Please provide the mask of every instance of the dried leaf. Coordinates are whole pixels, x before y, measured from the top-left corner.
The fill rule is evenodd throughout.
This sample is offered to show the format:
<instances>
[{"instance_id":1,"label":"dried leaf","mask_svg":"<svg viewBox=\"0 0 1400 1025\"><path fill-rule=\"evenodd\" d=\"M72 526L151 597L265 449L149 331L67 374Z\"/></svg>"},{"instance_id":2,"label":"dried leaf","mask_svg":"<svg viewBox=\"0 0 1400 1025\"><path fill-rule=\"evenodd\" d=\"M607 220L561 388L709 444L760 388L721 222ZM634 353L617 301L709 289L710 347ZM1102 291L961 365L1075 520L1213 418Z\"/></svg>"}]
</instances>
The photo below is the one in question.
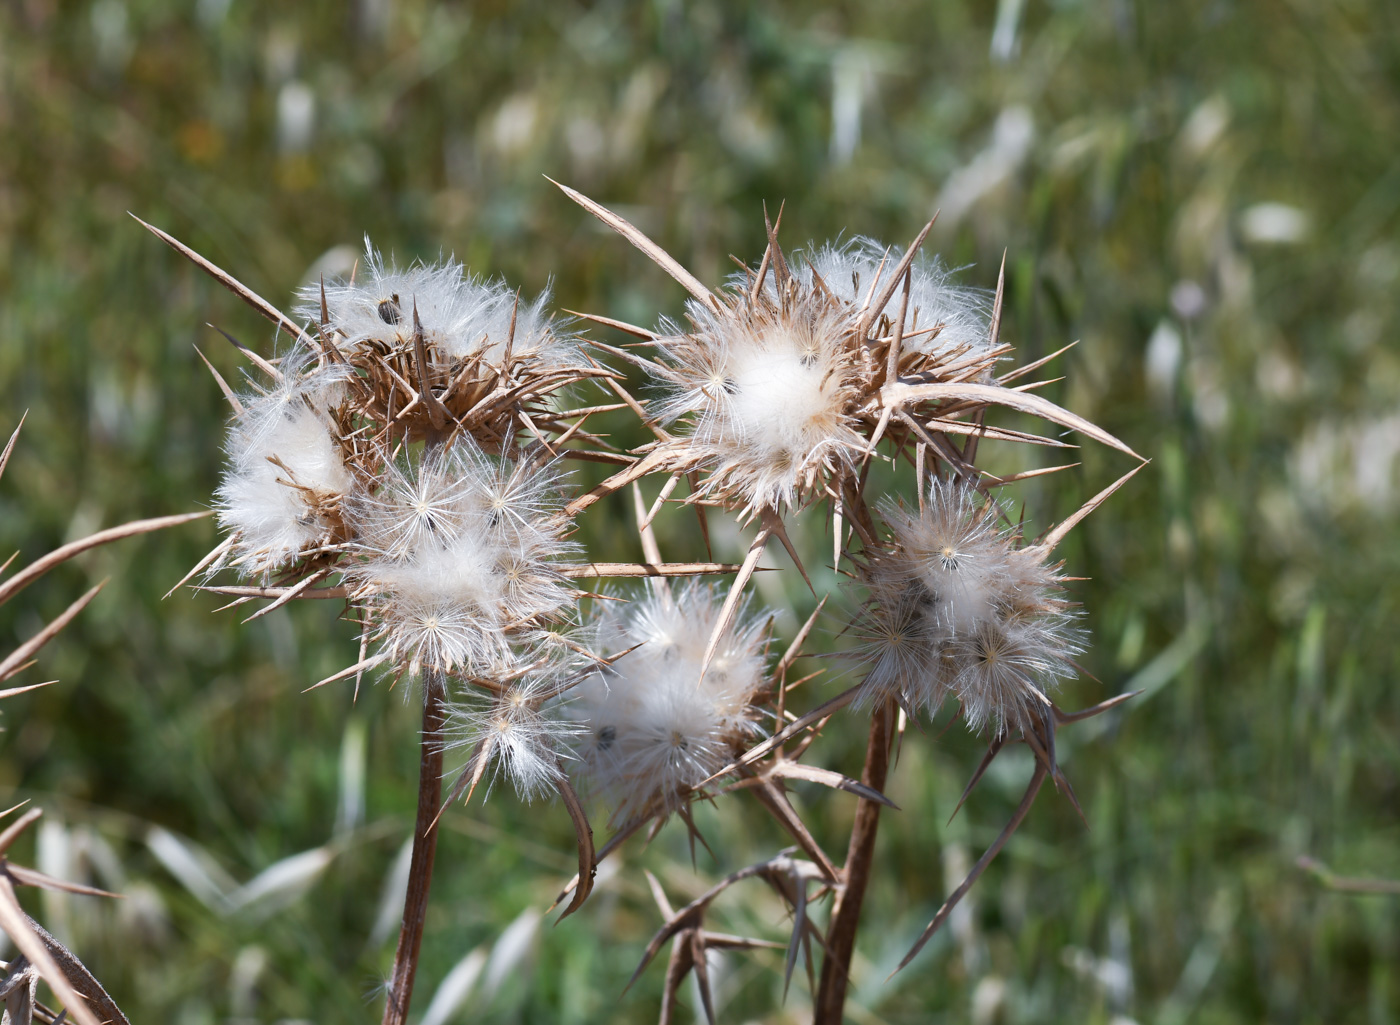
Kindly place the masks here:
<instances>
[{"instance_id":1,"label":"dried leaf","mask_svg":"<svg viewBox=\"0 0 1400 1025\"><path fill-rule=\"evenodd\" d=\"M6 680L21 671L31 657L71 622L92 600L108 581L104 580L69 605L67 609L26 642L22 644L0 663L0 681Z\"/></svg>"},{"instance_id":2,"label":"dried leaf","mask_svg":"<svg viewBox=\"0 0 1400 1025\"><path fill-rule=\"evenodd\" d=\"M1112 484L1094 496L1077 511L1047 533L1036 546L1048 554L1059 544L1070 531L1145 466L1145 461L1125 474Z\"/></svg>"},{"instance_id":3,"label":"dried leaf","mask_svg":"<svg viewBox=\"0 0 1400 1025\"><path fill-rule=\"evenodd\" d=\"M296 322L285 316L266 300L228 273L162 230L129 213L135 220L177 252L185 257L265 317L295 337L308 343L312 341Z\"/></svg>"},{"instance_id":4,"label":"dried leaf","mask_svg":"<svg viewBox=\"0 0 1400 1025\"><path fill-rule=\"evenodd\" d=\"M777 762L769 774L777 777L794 779L812 782L851 793L866 800L874 801L892 809L899 810L897 805L884 794L865 784L832 770L812 766L786 759Z\"/></svg>"},{"instance_id":5,"label":"dried leaf","mask_svg":"<svg viewBox=\"0 0 1400 1025\"><path fill-rule=\"evenodd\" d=\"M0 454L0 475L2 477L27 416L27 410L21 417L20 421L12 433L4 449Z\"/></svg>"},{"instance_id":6,"label":"dried leaf","mask_svg":"<svg viewBox=\"0 0 1400 1025\"><path fill-rule=\"evenodd\" d=\"M891 977L908 965L949 916L957 904L980 876L1024 819L1047 775L1045 766L1038 763L1020 805L998 837L987 849L963 881L946 900L933 919L894 971L890 973Z\"/></svg>"},{"instance_id":7,"label":"dried leaf","mask_svg":"<svg viewBox=\"0 0 1400 1025\"><path fill-rule=\"evenodd\" d=\"M573 899L560 917L561 921L579 908L591 892L597 868L592 830L579 800L568 780L561 775L558 784L559 792L574 824L578 846L579 866L578 883L575 887Z\"/></svg>"},{"instance_id":8,"label":"dried leaf","mask_svg":"<svg viewBox=\"0 0 1400 1025\"><path fill-rule=\"evenodd\" d=\"M55 959L48 946L38 934L34 925L19 905L9 880L0 874L0 925L15 945L28 959L72 1016L81 1025L104 1025L74 987ZM123 1016L120 1021L128 1025Z\"/></svg>"}]
</instances>

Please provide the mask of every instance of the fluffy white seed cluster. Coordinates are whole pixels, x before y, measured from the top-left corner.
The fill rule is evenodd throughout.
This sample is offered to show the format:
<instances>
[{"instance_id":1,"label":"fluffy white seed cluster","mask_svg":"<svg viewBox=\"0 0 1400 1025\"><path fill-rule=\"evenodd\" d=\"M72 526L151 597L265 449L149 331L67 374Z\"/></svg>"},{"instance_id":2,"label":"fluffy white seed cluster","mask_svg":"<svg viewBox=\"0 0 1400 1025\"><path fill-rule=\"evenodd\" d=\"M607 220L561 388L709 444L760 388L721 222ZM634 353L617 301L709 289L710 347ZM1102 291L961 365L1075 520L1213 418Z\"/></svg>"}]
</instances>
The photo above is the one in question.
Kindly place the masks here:
<instances>
[{"instance_id":1,"label":"fluffy white seed cluster","mask_svg":"<svg viewBox=\"0 0 1400 1025\"><path fill-rule=\"evenodd\" d=\"M429 450L415 461L386 462L375 492L354 497L345 507L356 532L355 550L362 558L347 573L359 586L359 596L379 626L385 659L416 672L424 667L441 672L485 672L511 657L512 646L543 640L543 625L564 618L575 601L575 592L553 567L554 560L577 549L561 536L565 525L558 515L559 479L550 469L486 455L464 434L446 446Z\"/></svg>"},{"instance_id":2,"label":"fluffy white seed cluster","mask_svg":"<svg viewBox=\"0 0 1400 1025\"><path fill-rule=\"evenodd\" d=\"M705 488L712 494L752 510L793 508L821 490L828 480L852 469L867 450L863 435L875 422L870 410L883 379L884 361L871 355L875 343L860 330L872 326L865 307L884 289L901 257L898 250L887 251L866 238L820 247L765 275L763 288L754 290L751 272L734 277L715 305L692 300L687 307L689 329L664 321L657 341L658 361L650 367L665 389L657 410L664 422L685 422L687 457L710 472ZM913 263L902 353L919 357L914 373L988 351L988 302L983 292L955 287L936 259ZM881 311L892 321L897 315L898 296Z\"/></svg>"},{"instance_id":3,"label":"fluffy white seed cluster","mask_svg":"<svg viewBox=\"0 0 1400 1025\"><path fill-rule=\"evenodd\" d=\"M327 328L339 334L347 351L373 347L390 351L413 345L415 307L430 353L450 362L477 358L496 366L504 361L508 340L512 357L557 365L572 365L580 361L576 343L552 330L547 291L531 302L518 302L517 293L500 280L478 279L452 258L433 265L415 264L403 270L386 261L366 240L363 280L325 285ZM318 325L322 317L320 284L301 289L297 315Z\"/></svg>"},{"instance_id":4,"label":"fluffy white seed cluster","mask_svg":"<svg viewBox=\"0 0 1400 1025\"><path fill-rule=\"evenodd\" d=\"M454 707L450 728L458 737L453 746L470 747L475 758L489 758L495 769L491 780L505 776L522 799L529 800L555 790L563 775L561 761L572 757L571 746L581 728L574 720L551 713L561 693L569 688L571 665L567 659L537 660L530 664L501 663L482 674L502 688L489 699Z\"/></svg>"},{"instance_id":5,"label":"fluffy white seed cluster","mask_svg":"<svg viewBox=\"0 0 1400 1025\"><path fill-rule=\"evenodd\" d=\"M270 393L243 396L241 412L234 417L225 443L228 464L216 495L216 510L220 526L233 537L228 559L246 576L265 580L309 551L337 540L342 531L339 507L355 480L344 460L335 413L344 399L347 371L337 367L312 369L308 352L298 348L282 360L281 379Z\"/></svg>"},{"instance_id":6,"label":"fluffy white seed cluster","mask_svg":"<svg viewBox=\"0 0 1400 1025\"><path fill-rule=\"evenodd\" d=\"M973 353L987 350L990 307L988 294L980 289L960 287L951 283L951 272L934 257L922 257L913 261L905 329L908 338L903 348L935 356ZM836 295L856 308L862 307L871 295L881 292L904 253L898 246L888 250L873 239L858 237L843 243L829 243L801 255L794 263L793 273L805 287L812 288L814 275ZM898 315L902 284L886 310L892 321Z\"/></svg>"},{"instance_id":7,"label":"fluffy white seed cluster","mask_svg":"<svg viewBox=\"0 0 1400 1025\"><path fill-rule=\"evenodd\" d=\"M1083 649L1070 604L1061 597L1060 577L1036 552L1019 546L1013 533L998 528L996 506L972 487L952 481L934 481L921 514L888 505L881 511L891 533L888 550L873 557L864 574L871 599L861 619L862 655L869 664L862 701L894 699L911 712L924 708L931 716L949 696L959 702L971 729L1027 729L1049 709L1047 693L1060 679L1074 676L1073 657Z\"/></svg>"},{"instance_id":8,"label":"fluffy white seed cluster","mask_svg":"<svg viewBox=\"0 0 1400 1025\"><path fill-rule=\"evenodd\" d=\"M742 611L735 617L702 679L703 656L722 603L722 596L706 585L691 582L674 593L653 593L620 608L610 607L597 621L596 652L602 656L622 656L581 682L562 711L577 722L581 730L574 749L591 784L613 807L615 824L675 809L689 790L705 780L758 732L758 713L753 703L765 687L762 624Z\"/></svg>"},{"instance_id":9,"label":"fluffy white seed cluster","mask_svg":"<svg viewBox=\"0 0 1400 1025\"><path fill-rule=\"evenodd\" d=\"M864 447L846 411L856 399L845 342L854 325L850 308L811 294L785 308L765 303L717 312L695 301L687 308L694 329L662 348L670 385L659 411L666 422L688 417L691 454L710 470L711 478L750 506L772 508L797 505L802 491L814 488L818 478L842 462L850 463Z\"/></svg>"}]
</instances>

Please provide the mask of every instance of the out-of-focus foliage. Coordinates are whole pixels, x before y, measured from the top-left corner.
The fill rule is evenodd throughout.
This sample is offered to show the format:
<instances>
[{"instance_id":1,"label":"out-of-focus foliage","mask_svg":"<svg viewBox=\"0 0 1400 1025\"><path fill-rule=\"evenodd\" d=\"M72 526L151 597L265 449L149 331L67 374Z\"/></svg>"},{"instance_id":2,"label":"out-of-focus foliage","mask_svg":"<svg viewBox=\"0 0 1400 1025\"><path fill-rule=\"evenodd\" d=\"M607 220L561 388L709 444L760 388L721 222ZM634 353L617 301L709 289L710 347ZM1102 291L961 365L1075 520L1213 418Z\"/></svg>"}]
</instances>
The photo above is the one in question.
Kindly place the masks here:
<instances>
[{"instance_id":1,"label":"out-of-focus foliage","mask_svg":"<svg viewBox=\"0 0 1400 1025\"><path fill-rule=\"evenodd\" d=\"M1328 891L1294 865L1307 854L1350 876L1394 876L1400 863L1400 670L1390 629L1400 611L1400 348L1400 7L1386 0L1255 2L743 3L281 4L18 0L0 7L0 384L4 427L31 411L0 496L0 542L29 556L102 525L197 507L213 492L225 410L193 344L233 377L239 360L206 320L269 352L267 325L139 229L126 210L165 227L282 304L303 280L349 271L364 232L401 260L447 252L535 293L552 279L562 305L644 322L680 311L681 290L553 190L546 173L619 208L709 282L762 253L762 206L782 203L788 241L855 232L903 243L941 206L932 246L984 288L1007 250L1007 337L1030 360L1078 338L1049 394L1155 460L1064 549L1095 640L1068 706L1145 687L1122 714L1063 730L1060 753L1090 822L1048 793L942 937L893 982L883 978L1014 805L1029 764L1006 757L950 826L945 824L980 749L957 728L905 738L855 968L853 1021L1393 1023L1400 1015L1400 913L1395 898ZM370 1021L393 938L374 921L413 809L415 710L382 686L301 689L351 660L355 636L333 608L302 608L243 627L209 597L160 597L214 540L204 524L94 552L3 610L0 632L26 637L96 577L113 582L30 673L62 683L6 702L0 751L0 805L29 796L48 809L31 864L127 893L122 903L45 894L35 907L138 1021ZM691 859L678 826L604 876L588 907L556 929L537 918L571 870L571 827L558 806L520 807L504 790L445 821L416 1006L425 1011L441 980L476 978L471 1021L650 1021L661 972L618 995L658 917L633 866L647 864L680 896L785 844L739 797L700 817L713 850ZM717 965L723 1019L803 1020L806 988L797 982L780 1012L780 955ZM1068 511L1125 467L1088 447L1081 468L1025 493L1033 521ZM720 907L733 931L783 938L781 910L756 889ZM833 837L852 812L846 795L802 792ZM590 545L629 544L622 506L585 524ZM829 765L854 772L863 732L850 722L826 750ZM689 551L692 522L677 513L658 522L663 549ZM769 602L809 603L799 582ZM803 544L825 551L820 522Z\"/></svg>"}]
</instances>

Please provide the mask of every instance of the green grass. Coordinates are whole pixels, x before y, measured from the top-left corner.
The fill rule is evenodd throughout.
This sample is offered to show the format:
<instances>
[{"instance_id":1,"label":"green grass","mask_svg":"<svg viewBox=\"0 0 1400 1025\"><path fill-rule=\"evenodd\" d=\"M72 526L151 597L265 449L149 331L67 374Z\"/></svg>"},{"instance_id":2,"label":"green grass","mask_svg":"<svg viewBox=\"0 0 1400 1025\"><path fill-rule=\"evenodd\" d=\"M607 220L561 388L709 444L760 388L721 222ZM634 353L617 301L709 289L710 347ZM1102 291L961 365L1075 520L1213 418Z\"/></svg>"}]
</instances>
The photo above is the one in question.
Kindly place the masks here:
<instances>
[{"instance_id":1,"label":"green grass","mask_svg":"<svg viewBox=\"0 0 1400 1025\"><path fill-rule=\"evenodd\" d=\"M1396 653L1400 416L1400 10L1387 1L1151 4L1117 0L1025 4L1010 60L990 59L994 4L598 5L264 4L34 1L0 7L0 410L30 417L0 490L0 543L28 558L88 529L208 503L219 469L223 403L192 345L232 377L239 361L206 320L268 352L266 325L139 228L126 210L165 228L283 304L321 255L369 235L402 260L450 252L533 293L552 280L560 304L646 323L681 312L681 289L553 190L546 173L620 207L707 282L762 253L762 205L785 203L783 234L792 243L848 232L905 242L932 213L945 183L988 146L1001 111L1024 108L1035 133L1021 161L958 219L946 212L930 243L969 283L991 288L1007 254L1007 337L1028 361L1078 339L1047 395L1098 422L1154 461L1064 546L1095 641L1071 707L1145 684L1150 692L1107 720L1065 729L1061 751L1091 827L1049 792L975 891L968 915L890 984L880 982L941 901L952 865L973 860L1014 806L1029 768L1011 759L944 825L980 749L957 730L909 735L893 783L856 971L854 1022L1374 1022L1400 1020L1400 915L1395 898L1328 891L1293 863L1308 854L1346 876L1400 876L1400 704ZM25 898L48 926L73 944L135 1021L370 1021L393 941L367 946L383 883L413 813L416 716L397 691L302 688L353 659L355 636L328 608L296 608L243 627L209 597L160 596L215 542L208 523L94 552L35 586L0 613L0 637L18 639L104 576L108 588L29 673L60 684L4 703L0 804L33 797L49 830L16 854L130 893L123 903ZM784 844L754 808L737 798L700 814L716 858L690 855L674 824L645 853L636 846L578 916L539 929L529 955L465 1021L651 1021L661 967L620 993L657 919L638 868L657 870L675 898ZM552 897L570 871L572 830L558 805L523 807L501 790L447 820L416 1005L421 1011L452 964ZM333 836L344 736L364 728L366 816L304 896L262 916L209 911L155 859L145 839L157 825L197 843L239 881ZM783 1010L778 957L730 961L723 1020L801 1020L807 991L796 981ZM1127 468L1088 446L1080 468L1021 491L1033 523L1060 517ZM749 888L718 908L724 927L782 939L786 923L768 896ZM1269 201L1306 211L1309 233L1293 244L1250 241L1248 209ZM832 146L834 81L861 83L860 139L844 161ZM314 130L304 149L279 147L278 112L298 96L314 95ZM799 789L821 836L839 837L849 799ZM823 743L826 764L853 772L864 740L854 722ZM678 513L659 524L665 551L688 551L690 522ZM584 525L601 547L627 513L605 508ZM1094 981L1108 960L1131 968L1130 989ZM802 544L824 545L816 512ZM1016 467L1040 455L989 453Z\"/></svg>"}]
</instances>

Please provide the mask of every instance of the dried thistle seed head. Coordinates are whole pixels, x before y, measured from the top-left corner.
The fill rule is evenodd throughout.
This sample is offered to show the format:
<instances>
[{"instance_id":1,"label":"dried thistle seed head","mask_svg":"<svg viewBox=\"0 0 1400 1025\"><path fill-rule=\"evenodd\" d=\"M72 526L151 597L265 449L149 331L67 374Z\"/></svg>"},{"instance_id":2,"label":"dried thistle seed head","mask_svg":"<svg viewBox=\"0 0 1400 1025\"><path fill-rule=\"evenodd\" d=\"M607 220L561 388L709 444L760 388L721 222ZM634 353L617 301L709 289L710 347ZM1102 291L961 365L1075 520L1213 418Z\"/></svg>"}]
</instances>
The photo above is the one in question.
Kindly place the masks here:
<instances>
[{"instance_id":1,"label":"dried thistle seed head","mask_svg":"<svg viewBox=\"0 0 1400 1025\"><path fill-rule=\"evenodd\" d=\"M758 732L759 713L754 704L765 690L761 623L741 610L725 634L703 678L704 652L717 619L724 595L701 583L688 583L673 595L651 592L620 609L609 606L595 623L594 651L606 657L628 652L582 681L561 713L572 717L582 729L574 748L592 785L614 806L614 822L626 822L645 815L668 813Z\"/></svg>"},{"instance_id":2,"label":"dried thistle seed head","mask_svg":"<svg viewBox=\"0 0 1400 1025\"><path fill-rule=\"evenodd\" d=\"M887 290L901 255L862 238L849 243L823 246L789 260L771 247L760 272L747 269L710 301L692 300L687 307L688 330L664 321L656 343L659 359L649 367L666 389L658 410L664 422L682 421L689 431L674 443L678 463L708 469L707 489L713 496L753 512L799 506L828 488L836 491L864 455L881 419L880 388L886 383L890 348L896 344L898 314ZM987 367L966 365L968 354L995 361L987 335L987 299L981 292L950 286L947 272L932 258L908 266L910 293L896 369L899 374L937 380L941 366L958 364L960 375L984 373Z\"/></svg>"},{"instance_id":3,"label":"dried thistle seed head","mask_svg":"<svg viewBox=\"0 0 1400 1025\"><path fill-rule=\"evenodd\" d=\"M325 286L323 308L320 284L302 290L298 314L319 325L323 343L355 369L356 416L407 441L439 439L448 431L466 431L491 452L507 452L515 427L527 419L540 431L561 430L552 396L572 382L601 373L581 354L579 340L547 313L548 294L524 303L502 282L473 278L455 261L398 270L368 248L364 280Z\"/></svg>"},{"instance_id":4,"label":"dried thistle seed head","mask_svg":"<svg viewBox=\"0 0 1400 1025\"><path fill-rule=\"evenodd\" d=\"M243 411L233 419L226 442L228 465L217 491L216 508L220 526L236 538L230 557L245 577L265 577L290 565L307 550L345 539L339 506L355 486L355 477L347 465L337 426L336 410L345 400L346 370L336 367L314 368L305 349L295 349L282 360L280 383L266 395L243 396Z\"/></svg>"},{"instance_id":5,"label":"dried thistle seed head","mask_svg":"<svg viewBox=\"0 0 1400 1025\"><path fill-rule=\"evenodd\" d=\"M856 325L851 307L817 288L796 289L781 299L767 291L755 296L736 284L719 311L697 302L688 304L689 333L668 324L659 342L661 375L668 392L659 410L666 421L687 421L686 458L709 469L708 489L718 497L756 509L800 506L824 479L851 466L864 447L851 412L860 396L851 341Z\"/></svg>"},{"instance_id":6,"label":"dried thistle seed head","mask_svg":"<svg viewBox=\"0 0 1400 1025\"><path fill-rule=\"evenodd\" d=\"M1074 677L1073 657L1082 650L1080 634L1066 615L1051 615L1035 618L1010 615L987 620L971 632L952 641L947 659L957 674L950 686L952 694L961 702L968 727L977 733L989 726L997 735L1013 728L1024 731L1045 718L1049 703L1047 693L1062 679Z\"/></svg>"},{"instance_id":7,"label":"dried thistle seed head","mask_svg":"<svg viewBox=\"0 0 1400 1025\"><path fill-rule=\"evenodd\" d=\"M885 503L880 510L906 560L906 570L920 590L921 604L949 636L965 631L985 620L1005 590L1006 577L1010 568L1008 538L997 528L998 507L975 489L956 482L933 481L924 509L915 515L891 503Z\"/></svg>"},{"instance_id":8,"label":"dried thistle seed head","mask_svg":"<svg viewBox=\"0 0 1400 1025\"><path fill-rule=\"evenodd\" d=\"M532 302L518 302L517 293L503 282L473 277L462 264L450 258L436 265L416 264L402 270L385 261L366 238L365 273L361 281L325 285L327 329L336 333L347 356L366 349L397 350L413 347L416 309L428 350L435 360L448 363L476 358L499 369L504 361L509 340L512 358L561 365L582 364L575 339L558 334L547 310L549 296L547 291ZM322 323L321 290L319 284L301 289L296 314L314 323Z\"/></svg>"},{"instance_id":9,"label":"dried thistle seed head","mask_svg":"<svg viewBox=\"0 0 1400 1025\"><path fill-rule=\"evenodd\" d=\"M869 665L861 698L864 702L894 698L909 710L925 709L931 716L948 696L960 701L970 728L1025 729L1040 718L1047 703L1046 693L1062 679L1075 676L1072 659L1083 647L1056 568L1046 565L1038 551L1020 547L1014 531L997 529L997 506L975 489L961 482L934 480L924 509L917 514L888 504L881 511L890 532L885 549L870 553L861 574L870 595L857 623L861 659Z\"/></svg>"},{"instance_id":10,"label":"dried thistle seed head","mask_svg":"<svg viewBox=\"0 0 1400 1025\"><path fill-rule=\"evenodd\" d=\"M551 468L541 469L487 456L464 434L447 447L426 450L415 460L385 461L376 492L346 505L346 516L356 529L359 563L347 571L380 631L385 659L414 672L424 667L446 672L487 664L507 656L510 644L569 615L577 595L553 564L577 547L562 537L567 522L557 515L559 478ZM510 503L509 515L496 508L503 490Z\"/></svg>"},{"instance_id":11,"label":"dried thistle seed head","mask_svg":"<svg viewBox=\"0 0 1400 1025\"><path fill-rule=\"evenodd\" d=\"M917 258L911 266L910 294L906 314L904 350L932 357L936 361L956 353L970 353L989 348L990 299L986 291L952 285L950 272L933 256ZM881 293L905 252L897 246L888 249L870 238L858 237L843 243L830 243L796 254L792 274L805 287L812 288L814 274L836 296L854 308L863 307L868 297ZM884 312L892 321L898 314L900 291L898 287Z\"/></svg>"}]
</instances>

